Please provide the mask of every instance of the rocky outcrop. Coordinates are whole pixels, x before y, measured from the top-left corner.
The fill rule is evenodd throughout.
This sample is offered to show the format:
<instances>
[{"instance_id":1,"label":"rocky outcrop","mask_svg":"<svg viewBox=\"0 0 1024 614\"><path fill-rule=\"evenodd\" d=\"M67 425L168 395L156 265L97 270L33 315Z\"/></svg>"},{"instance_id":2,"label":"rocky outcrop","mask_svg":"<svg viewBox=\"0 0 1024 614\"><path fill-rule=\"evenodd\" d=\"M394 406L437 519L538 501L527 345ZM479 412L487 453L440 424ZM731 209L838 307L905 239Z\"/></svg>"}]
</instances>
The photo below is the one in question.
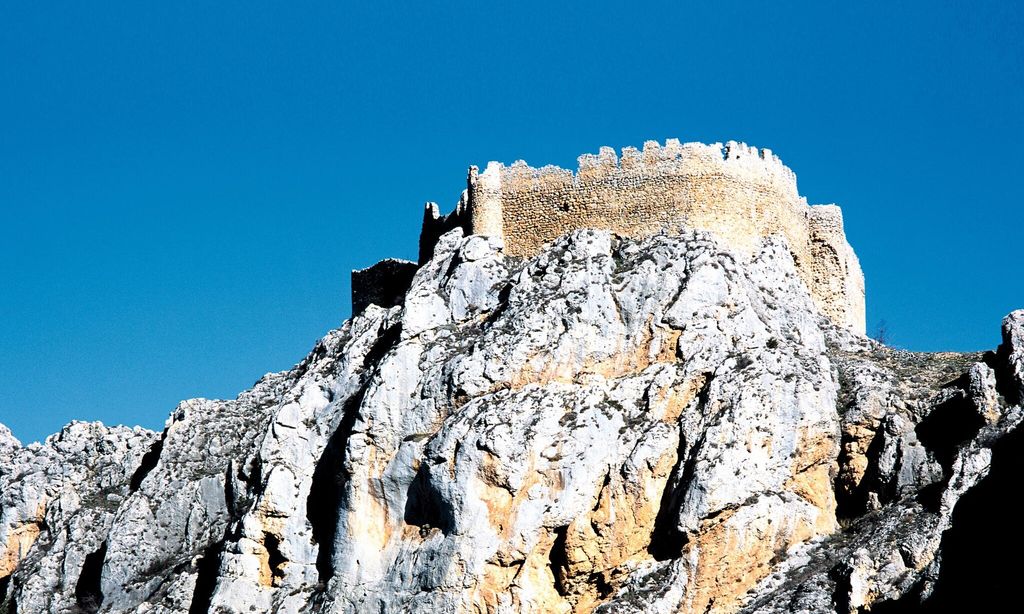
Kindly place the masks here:
<instances>
[{"instance_id":1,"label":"rocky outcrop","mask_svg":"<svg viewBox=\"0 0 1024 614\"><path fill-rule=\"evenodd\" d=\"M140 428L106 427L98 423L74 422L43 443L11 449L16 443L5 428L0 434L0 454L3 461L0 465L0 547L0 584L5 590L5 599L16 601L19 612L94 611L101 599L98 583L104 562L105 538L113 528L117 512L128 496L132 479L154 437L153 433Z\"/></svg>"},{"instance_id":2,"label":"rocky outcrop","mask_svg":"<svg viewBox=\"0 0 1024 614\"><path fill-rule=\"evenodd\" d=\"M894 350L853 334L819 314L783 239L766 237L750 255L734 253L700 230L631 240L593 229L574 231L527 260L505 256L500 237L470 236L457 228L441 237L400 302L387 308L372 304L317 343L310 355L288 372L268 375L233 401L186 400L171 414L163 433L76 423L39 445L24 448L0 429L0 592L8 611L101 612L852 612L921 603L947 590L948 552L964 544L964 501L1000 471L1003 447L1021 419L1024 387L1024 311L1007 317L1001 349L987 354L919 354Z\"/></svg>"}]
</instances>

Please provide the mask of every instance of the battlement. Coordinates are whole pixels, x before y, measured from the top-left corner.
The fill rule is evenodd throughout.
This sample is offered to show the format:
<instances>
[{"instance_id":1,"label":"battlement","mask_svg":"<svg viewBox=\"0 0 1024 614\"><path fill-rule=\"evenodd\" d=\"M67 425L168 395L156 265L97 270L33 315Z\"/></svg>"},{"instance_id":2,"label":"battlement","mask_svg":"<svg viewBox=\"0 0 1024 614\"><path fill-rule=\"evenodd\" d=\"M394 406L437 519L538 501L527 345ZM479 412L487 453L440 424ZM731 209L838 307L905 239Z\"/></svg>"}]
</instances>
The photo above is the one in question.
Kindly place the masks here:
<instances>
[{"instance_id":1,"label":"battlement","mask_svg":"<svg viewBox=\"0 0 1024 614\"><path fill-rule=\"evenodd\" d=\"M680 143L677 139L668 139L664 146L649 140L642 150L626 146L619 157L611 147L602 147L598 154L581 155L576 172L554 166L532 167L520 160L508 166L492 161L482 173L471 166L467 191L457 209L462 224L473 233L505 237L507 254L525 257L537 252L541 246L568 231L589 226L607 228L625 236L641 236L686 225L703 227L727 238L734 247L751 249L759 237L785 230L792 224L807 227L803 218L807 203L797 192L796 177L771 151L733 142L725 144Z\"/></svg>"},{"instance_id":2,"label":"battlement","mask_svg":"<svg viewBox=\"0 0 1024 614\"><path fill-rule=\"evenodd\" d=\"M601 147L598 154L584 154L578 157L578 168L576 172L551 165L534 169L521 159L509 166L491 161L477 180L495 184L495 176L503 191L562 189L580 189L591 183L606 181L628 182L639 179L654 179L662 177L711 176L719 175L740 182L769 186L794 198L798 197L795 174L769 149L760 149L732 141L725 144L682 143L677 139L668 139L663 147L656 141L647 141L641 150L634 147L623 147L620 158L612 147Z\"/></svg>"},{"instance_id":3,"label":"battlement","mask_svg":"<svg viewBox=\"0 0 1024 614\"><path fill-rule=\"evenodd\" d=\"M820 309L838 323L864 333L864 288L859 264L843 233L841 212L835 206L810 206L798 192L795 174L771 151L735 142L711 145L668 139L664 145L648 140L641 149L626 146L619 155L610 146L579 157L576 172L554 166L532 167L521 160L508 166L491 161L483 172L470 166L467 185L453 213L442 217L436 205L428 203L421 237L420 262L429 259L438 236L459 225L468 233L502 237L507 255L527 258L564 233L583 228L601 228L634 238L691 227L713 232L729 247L741 253L751 253L767 235L785 236L801 275Z\"/></svg>"}]
</instances>

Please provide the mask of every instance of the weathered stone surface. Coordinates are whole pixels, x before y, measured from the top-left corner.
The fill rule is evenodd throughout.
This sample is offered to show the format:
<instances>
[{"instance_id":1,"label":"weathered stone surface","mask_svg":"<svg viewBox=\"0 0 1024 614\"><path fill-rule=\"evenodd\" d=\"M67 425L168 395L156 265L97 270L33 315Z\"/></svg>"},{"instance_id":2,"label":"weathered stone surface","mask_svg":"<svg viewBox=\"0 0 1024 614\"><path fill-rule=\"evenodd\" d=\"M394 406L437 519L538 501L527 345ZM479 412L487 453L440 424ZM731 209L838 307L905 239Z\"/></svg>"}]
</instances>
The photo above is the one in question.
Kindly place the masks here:
<instances>
[{"instance_id":1,"label":"weathered stone surface","mask_svg":"<svg viewBox=\"0 0 1024 614\"><path fill-rule=\"evenodd\" d=\"M892 350L835 325L818 311L783 238L766 237L748 254L726 248L708 233L691 230L633 240L594 230L577 230L526 260L505 255L501 237L468 236L459 227L440 237L399 306L370 306L321 340L292 371L267 375L233 401L183 401L160 433L76 422L41 445L24 447L0 427L0 596L8 611L103 612L853 612L896 600L907 603L943 590L944 530L955 526L958 504L999 462L996 450L1021 421L1020 394L1024 386L1024 311L1004 321L1004 345L988 354L921 354Z\"/></svg>"},{"instance_id":2,"label":"weathered stone surface","mask_svg":"<svg viewBox=\"0 0 1024 614\"><path fill-rule=\"evenodd\" d=\"M1018 403L1024 402L1024 310L1017 310L1008 315L1003 322L1003 343L1000 349L1008 376L1013 380L1006 383L1006 394L1014 401Z\"/></svg>"},{"instance_id":3,"label":"weathered stone surface","mask_svg":"<svg viewBox=\"0 0 1024 614\"><path fill-rule=\"evenodd\" d=\"M128 485L144 454L156 435L141 428L105 427L98 423L74 422L42 443L11 451L12 438L0 446L0 455L6 447L9 455L0 468L0 571L0 581L17 593L18 612L72 612L98 605L98 592L94 590L102 560L103 542L129 490Z\"/></svg>"},{"instance_id":4,"label":"weathered stone surface","mask_svg":"<svg viewBox=\"0 0 1024 614\"><path fill-rule=\"evenodd\" d=\"M373 304L385 308L401 304L409 287L417 269L416 263L390 258L381 261L367 268L353 271L351 275L351 301L353 314L358 314L364 311L368 305Z\"/></svg>"}]
</instances>

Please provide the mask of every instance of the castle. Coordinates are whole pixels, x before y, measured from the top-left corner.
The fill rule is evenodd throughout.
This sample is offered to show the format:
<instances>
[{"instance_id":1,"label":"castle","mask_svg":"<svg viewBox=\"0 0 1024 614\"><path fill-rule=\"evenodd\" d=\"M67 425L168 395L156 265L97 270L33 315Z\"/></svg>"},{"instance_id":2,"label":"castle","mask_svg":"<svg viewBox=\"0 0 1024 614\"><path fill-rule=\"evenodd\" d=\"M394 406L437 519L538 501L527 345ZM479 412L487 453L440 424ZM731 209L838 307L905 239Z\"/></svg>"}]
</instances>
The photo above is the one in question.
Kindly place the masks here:
<instances>
[{"instance_id":1,"label":"castle","mask_svg":"<svg viewBox=\"0 0 1024 614\"><path fill-rule=\"evenodd\" d=\"M750 255L763 237L778 234L786 238L798 270L820 311L836 323L862 334L865 330L864 279L856 256L845 238L841 210L835 205L810 205L798 194L795 175L771 151L733 142L709 145L668 139L664 146L649 140L641 150L627 146L619 157L612 148L602 147L599 153L580 156L577 173L550 165L536 169L519 160L510 166L491 161L482 173L470 166L468 185L454 211L443 217L435 203L427 203L420 242L420 263L430 258L439 235L458 226L468 233L503 237L506 255L526 258L537 253L545 244L574 229L604 228L623 236L637 238L676 230L684 226L710 231L736 252ZM353 273L353 306L356 313L370 302L396 303L415 265L407 262L401 267L393 260Z\"/></svg>"}]
</instances>

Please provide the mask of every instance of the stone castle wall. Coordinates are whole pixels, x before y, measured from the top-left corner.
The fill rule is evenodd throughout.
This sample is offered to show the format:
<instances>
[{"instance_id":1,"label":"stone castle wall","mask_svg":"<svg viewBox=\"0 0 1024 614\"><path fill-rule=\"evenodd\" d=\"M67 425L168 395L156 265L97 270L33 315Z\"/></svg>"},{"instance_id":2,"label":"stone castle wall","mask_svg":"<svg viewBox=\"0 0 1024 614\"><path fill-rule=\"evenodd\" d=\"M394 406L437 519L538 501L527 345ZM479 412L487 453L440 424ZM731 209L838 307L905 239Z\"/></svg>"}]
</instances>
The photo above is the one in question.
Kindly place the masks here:
<instances>
[{"instance_id":1,"label":"stone castle wall","mask_svg":"<svg viewBox=\"0 0 1024 614\"><path fill-rule=\"evenodd\" d=\"M409 261L388 258L364 269L352 271L351 278L351 298L353 315L361 313L372 303L385 308L403 304L406 293L418 268L417 264Z\"/></svg>"},{"instance_id":2,"label":"stone castle wall","mask_svg":"<svg viewBox=\"0 0 1024 614\"><path fill-rule=\"evenodd\" d=\"M669 140L664 147L651 140L641 150L625 148L620 159L612 148L603 147L598 155L580 156L578 173L552 166L535 169L520 161L508 167L493 162L475 178L471 170L469 196L473 232L480 234L503 234L508 255L524 256L536 253L541 246L569 231L586 227L605 228L626 236L636 237L688 225L713 231L732 246L749 251L761 236L781 232L793 243L806 243L807 227L806 203L797 193L795 176L770 152L730 142L723 152L722 145L680 144L678 140Z\"/></svg>"},{"instance_id":3,"label":"stone castle wall","mask_svg":"<svg viewBox=\"0 0 1024 614\"><path fill-rule=\"evenodd\" d=\"M641 150L627 146L619 157L613 149L603 146L598 155L581 155L577 173L554 166L534 168L521 161L508 166L492 161L482 173L471 166L467 187L454 212L443 218L434 204L428 204L421 241L421 261L428 259L437 236L458 225L475 234L503 237L507 255L527 257L563 234L581 228L605 228L623 236L641 237L686 226L711 231L737 252L750 254L764 237L781 233L787 240L800 273L821 311L839 324L864 333L864 284L859 264L843 233L841 210L833 205L812 207L798 194L795 174L770 151L733 142L710 145L668 139L664 146L649 140Z\"/></svg>"}]
</instances>

